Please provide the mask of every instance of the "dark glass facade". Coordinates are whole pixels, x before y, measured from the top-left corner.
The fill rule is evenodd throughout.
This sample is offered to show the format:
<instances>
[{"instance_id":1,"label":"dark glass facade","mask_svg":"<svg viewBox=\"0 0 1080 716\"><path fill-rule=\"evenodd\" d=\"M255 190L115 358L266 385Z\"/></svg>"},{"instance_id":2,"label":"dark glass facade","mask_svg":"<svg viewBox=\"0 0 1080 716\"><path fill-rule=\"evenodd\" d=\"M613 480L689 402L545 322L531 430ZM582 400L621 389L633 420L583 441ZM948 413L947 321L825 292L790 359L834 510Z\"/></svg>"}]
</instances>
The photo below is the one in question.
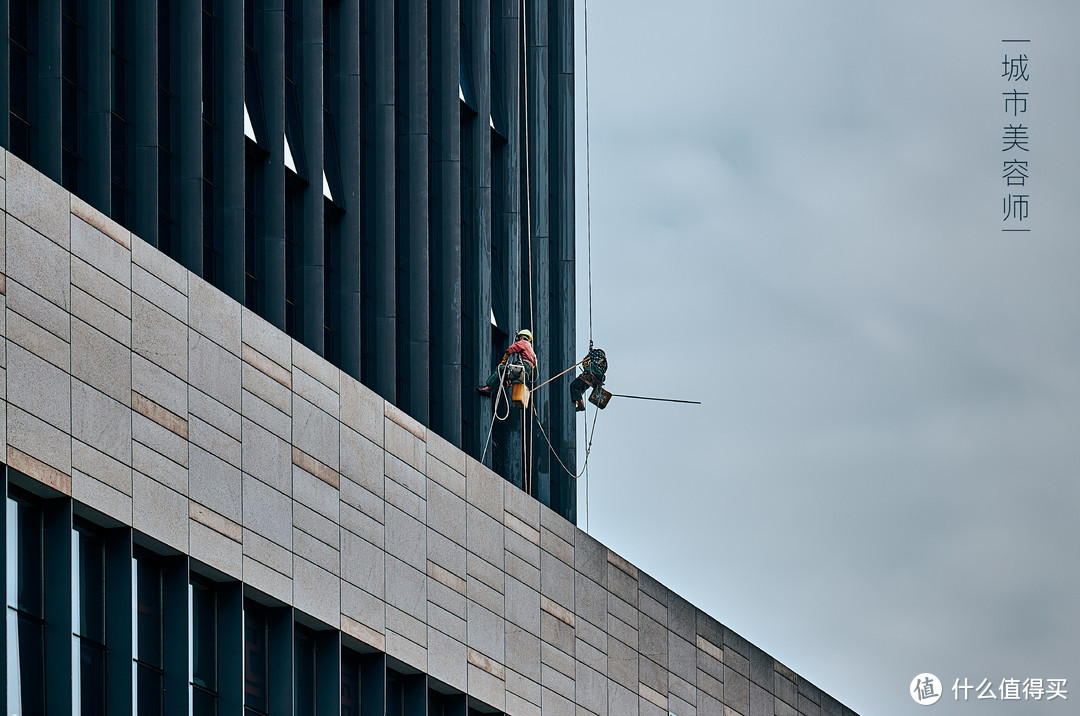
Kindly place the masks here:
<instances>
[{"instance_id":1,"label":"dark glass facade","mask_svg":"<svg viewBox=\"0 0 1080 716\"><path fill-rule=\"evenodd\" d=\"M0 466L7 489L4 534L7 609L4 623L7 713L33 716L52 713L165 715L220 714L323 716L331 715L463 716L500 713L287 606L184 555L180 555L130 528L109 526L112 521L8 468Z\"/></svg>"},{"instance_id":2,"label":"dark glass facade","mask_svg":"<svg viewBox=\"0 0 1080 716\"><path fill-rule=\"evenodd\" d=\"M576 488L570 471L576 465L573 411L561 382L539 391L527 418L492 422L492 404L475 395L517 329L528 326L535 333L541 381L574 364L573 4L556 0L237 0L0 0L0 12L7 20L0 76L0 144L113 219L340 367L467 453L479 458L573 522L576 518Z\"/></svg>"}]
</instances>

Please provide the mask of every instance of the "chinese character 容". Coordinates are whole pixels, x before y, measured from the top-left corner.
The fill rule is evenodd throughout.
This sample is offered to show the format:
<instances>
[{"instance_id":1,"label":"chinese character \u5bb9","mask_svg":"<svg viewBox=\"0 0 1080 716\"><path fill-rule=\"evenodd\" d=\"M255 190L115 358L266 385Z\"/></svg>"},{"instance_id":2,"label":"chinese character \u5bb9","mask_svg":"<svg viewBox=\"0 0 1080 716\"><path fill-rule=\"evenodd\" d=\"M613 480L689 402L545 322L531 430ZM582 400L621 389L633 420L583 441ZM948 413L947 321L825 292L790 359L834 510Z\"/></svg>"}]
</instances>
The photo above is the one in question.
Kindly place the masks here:
<instances>
[{"instance_id":1,"label":"chinese character \u5bb9","mask_svg":"<svg viewBox=\"0 0 1080 716\"><path fill-rule=\"evenodd\" d=\"M1007 186L1024 186L1026 178L1028 178L1027 169L1028 161L1012 160L1003 162L1003 168L1004 172L1003 176L1007 181Z\"/></svg>"}]
</instances>

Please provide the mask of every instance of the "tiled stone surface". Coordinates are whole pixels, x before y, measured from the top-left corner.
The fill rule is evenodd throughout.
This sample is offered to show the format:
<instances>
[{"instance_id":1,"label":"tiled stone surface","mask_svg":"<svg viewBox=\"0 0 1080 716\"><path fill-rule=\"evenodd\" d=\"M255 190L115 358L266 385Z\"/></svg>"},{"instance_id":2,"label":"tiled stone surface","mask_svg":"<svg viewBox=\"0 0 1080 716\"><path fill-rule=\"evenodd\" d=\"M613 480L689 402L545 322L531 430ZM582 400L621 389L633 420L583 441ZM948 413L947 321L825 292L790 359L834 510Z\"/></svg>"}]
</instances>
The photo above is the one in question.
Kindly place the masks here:
<instances>
[{"instance_id":1,"label":"tiled stone surface","mask_svg":"<svg viewBox=\"0 0 1080 716\"><path fill-rule=\"evenodd\" d=\"M0 149L0 331L0 429L9 465L50 487L344 633L508 714L739 716L755 714L847 715L851 712L781 663L728 629L366 388Z\"/></svg>"}]
</instances>

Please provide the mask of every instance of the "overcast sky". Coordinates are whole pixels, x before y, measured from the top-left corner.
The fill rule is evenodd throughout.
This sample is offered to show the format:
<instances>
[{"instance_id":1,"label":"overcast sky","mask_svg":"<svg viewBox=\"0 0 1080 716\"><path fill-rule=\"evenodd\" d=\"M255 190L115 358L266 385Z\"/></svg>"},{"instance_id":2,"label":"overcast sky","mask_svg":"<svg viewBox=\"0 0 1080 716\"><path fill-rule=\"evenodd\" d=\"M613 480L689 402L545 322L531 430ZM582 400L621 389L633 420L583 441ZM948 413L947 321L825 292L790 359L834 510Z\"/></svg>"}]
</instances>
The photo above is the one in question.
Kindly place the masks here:
<instances>
[{"instance_id":1,"label":"overcast sky","mask_svg":"<svg viewBox=\"0 0 1080 716\"><path fill-rule=\"evenodd\" d=\"M864 716L923 713L1074 714L1080 695L1080 137L1080 2L913 0L907 2L792 0L761 2L588 0L593 339L608 352L612 392L702 400L700 407L615 399L599 417L587 476L579 482L579 523L607 545ZM586 215L585 68L578 1L578 336L583 354L590 336ZM954 702L951 685L966 678L973 684L1012 678L1067 678L1068 702ZM911 679L930 671L944 682L945 696L927 712L907 694ZM1003 200L1008 193L1028 194L1028 219L1004 221ZM1002 151L1008 123L1027 126L1028 152ZM1028 160L1026 186L1005 186L1003 160ZM1028 82L1007 82L1002 60L1026 54ZM1028 91L1026 114L1006 115L1003 91Z\"/></svg>"}]
</instances>

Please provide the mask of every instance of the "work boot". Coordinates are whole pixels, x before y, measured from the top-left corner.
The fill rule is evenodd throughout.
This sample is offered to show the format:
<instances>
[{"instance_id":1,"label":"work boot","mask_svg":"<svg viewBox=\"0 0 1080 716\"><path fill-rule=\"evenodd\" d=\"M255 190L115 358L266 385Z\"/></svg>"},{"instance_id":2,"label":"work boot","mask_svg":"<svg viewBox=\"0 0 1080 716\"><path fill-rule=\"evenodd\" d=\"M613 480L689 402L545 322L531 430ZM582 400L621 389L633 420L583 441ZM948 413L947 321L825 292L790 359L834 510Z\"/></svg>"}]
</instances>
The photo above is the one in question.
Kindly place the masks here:
<instances>
[{"instance_id":1,"label":"work boot","mask_svg":"<svg viewBox=\"0 0 1080 716\"><path fill-rule=\"evenodd\" d=\"M481 395L487 397L491 397L494 391L491 387L487 385L483 385L476 388L477 392Z\"/></svg>"},{"instance_id":2,"label":"work boot","mask_svg":"<svg viewBox=\"0 0 1080 716\"><path fill-rule=\"evenodd\" d=\"M581 412L585 410L584 400L579 399L579 400L574 401L575 411L577 412Z\"/></svg>"}]
</instances>

